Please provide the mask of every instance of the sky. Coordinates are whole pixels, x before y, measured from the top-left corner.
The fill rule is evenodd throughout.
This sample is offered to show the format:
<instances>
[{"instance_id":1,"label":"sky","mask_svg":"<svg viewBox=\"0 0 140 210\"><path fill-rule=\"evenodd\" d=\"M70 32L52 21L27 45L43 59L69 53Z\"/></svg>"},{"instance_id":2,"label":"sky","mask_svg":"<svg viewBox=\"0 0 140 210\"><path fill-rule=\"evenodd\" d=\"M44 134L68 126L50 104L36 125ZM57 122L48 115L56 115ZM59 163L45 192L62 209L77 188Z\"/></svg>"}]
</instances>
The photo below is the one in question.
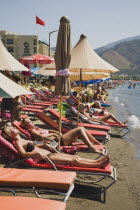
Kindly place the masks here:
<instances>
[{"instance_id":1,"label":"sky","mask_svg":"<svg viewBox=\"0 0 140 210\"><path fill-rule=\"evenodd\" d=\"M0 30L5 30L16 33L20 34L31 35L38 35L41 41L49 42L49 34L51 31L58 30L61 17L66 16L70 19L71 29L71 33L72 47L77 43L79 39L81 34L85 34L92 48L94 49L119 40L135 36L140 35L140 0L39 0L0 0ZM55 47L57 39L57 32L51 34L51 47ZM40 25L36 24L36 15L46 23L45 27Z\"/></svg>"}]
</instances>

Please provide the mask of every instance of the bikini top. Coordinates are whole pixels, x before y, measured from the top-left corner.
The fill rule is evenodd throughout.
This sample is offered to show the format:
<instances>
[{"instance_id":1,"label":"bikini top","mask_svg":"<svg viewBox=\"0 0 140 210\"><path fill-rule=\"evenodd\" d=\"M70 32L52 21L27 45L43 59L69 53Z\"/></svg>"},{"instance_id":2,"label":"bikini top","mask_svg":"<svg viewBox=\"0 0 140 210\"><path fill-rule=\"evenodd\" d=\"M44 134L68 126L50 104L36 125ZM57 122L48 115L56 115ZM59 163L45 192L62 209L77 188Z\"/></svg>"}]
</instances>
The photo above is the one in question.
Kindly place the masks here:
<instances>
[{"instance_id":1,"label":"bikini top","mask_svg":"<svg viewBox=\"0 0 140 210\"><path fill-rule=\"evenodd\" d=\"M47 129L43 129L45 130L40 131L40 134L48 134L49 133ZM29 135L29 138L31 138L31 132L33 129L28 129L27 131ZM36 130L38 130L41 129L37 126L36 125L34 129Z\"/></svg>"}]
</instances>

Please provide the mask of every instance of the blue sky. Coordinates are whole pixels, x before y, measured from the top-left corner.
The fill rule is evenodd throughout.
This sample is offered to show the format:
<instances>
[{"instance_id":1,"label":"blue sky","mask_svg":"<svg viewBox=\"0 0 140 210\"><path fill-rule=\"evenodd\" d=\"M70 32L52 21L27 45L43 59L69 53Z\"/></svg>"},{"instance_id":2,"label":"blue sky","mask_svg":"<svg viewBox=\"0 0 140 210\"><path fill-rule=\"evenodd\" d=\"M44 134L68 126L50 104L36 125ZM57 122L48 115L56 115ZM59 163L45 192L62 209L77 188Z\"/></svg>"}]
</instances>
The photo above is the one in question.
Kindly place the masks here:
<instances>
[{"instance_id":1,"label":"blue sky","mask_svg":"<svg viewBox=\"0 0 140 210\"><path fill-rule=\"evenodd\" d=\"M21 34L28 34L26 35L37 34L40 40L44 40L48 43L49 32L59 29L59 21L62 16L68 16L71 22L71 27L72 47L76 44L80 36L83 32L87 37L89 42L93 49L100 47L112 42L120 40L126 38L135 36L140 35L140 0L39 0L0 0L1 5L0 8L0 30L6 30ZM45 27L35 24L35 17L36 15L47 23ZM51 36L51 47L55 46L57 38L57 33L53 33Z\"/></svg>"}]
</instances>

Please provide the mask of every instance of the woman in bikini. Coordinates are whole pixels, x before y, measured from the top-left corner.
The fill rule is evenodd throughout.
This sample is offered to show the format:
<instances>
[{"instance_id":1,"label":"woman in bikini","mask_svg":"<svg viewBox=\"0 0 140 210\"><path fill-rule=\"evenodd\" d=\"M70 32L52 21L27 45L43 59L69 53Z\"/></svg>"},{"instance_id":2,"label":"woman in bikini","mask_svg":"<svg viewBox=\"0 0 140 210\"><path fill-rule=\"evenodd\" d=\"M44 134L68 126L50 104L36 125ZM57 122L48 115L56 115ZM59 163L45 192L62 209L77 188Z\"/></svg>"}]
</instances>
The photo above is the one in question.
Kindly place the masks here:
<instances>
[{"instance_id":1,"label":"woman in bikini","mask_svg":"<svg viewBox=\"0 0 140 210\"><path fill-rule=\"evenodd\" d=\"M46 146L48 147L44 149L42 146L46 144L41 145L41 144L37 146L38 145L33 145L32 141L26 140L21 138L17 129L13 127L8 125L7 127L6 125L2 132L2 136L6 138L7 140L11 142L14 141L14 145L17 150L22 157L25 158L32 158L37 159L44 162L49 163L49 158L54 164L61 165L71 165L79 167L91 168L92 167L103 168L109 164L110 160L109 161L109 156L106 156L100 159L96 160L94 160L82 158L76 155L70 155L62 153L55 153L54 149L51 148L49 152L49 145ZM30 148L30 149L26 147L30 144L32 144L32 148Z\"/></svg>"},{"instance_id":2,"label":"woman in bikini","mask_svg":"<svg viewBox=\"0 0 140 210\"><path fill-rule=\"evenodd\" d=\"M90 151L98 153L102 153L102 151L101 151L96 148L95 148L93 144L102 145L102 144L95 139L84 127L78 127L76 128L71 130L61 136L61 145L64 146L69 146L79 138L88 146L89 150ZM48 139L50 139L58 141L58 136L59 132L54 130L50 130L42 129L38 127L36 127L32 121L28 118L24 118L21 125L28 131L33 138L39 140L48 142Z\"/></svg>"},{"instance_id":3,"label":"woman in bikini","mask_svg":"<svg viewBox=\"0 0 140 210\"><path fill-rule=\"evenodd\" d=\"M88 113L83 109L81 112L82 114L90 120L94 122L104 123L108 121L109 120L110 120L120 125L123 125L127 123L129 121L121 122L115 118L115 116L113 114L109 113L107 115L100 118L98 116L94 116L93 114Z\"/></svg>"}]
</instances>

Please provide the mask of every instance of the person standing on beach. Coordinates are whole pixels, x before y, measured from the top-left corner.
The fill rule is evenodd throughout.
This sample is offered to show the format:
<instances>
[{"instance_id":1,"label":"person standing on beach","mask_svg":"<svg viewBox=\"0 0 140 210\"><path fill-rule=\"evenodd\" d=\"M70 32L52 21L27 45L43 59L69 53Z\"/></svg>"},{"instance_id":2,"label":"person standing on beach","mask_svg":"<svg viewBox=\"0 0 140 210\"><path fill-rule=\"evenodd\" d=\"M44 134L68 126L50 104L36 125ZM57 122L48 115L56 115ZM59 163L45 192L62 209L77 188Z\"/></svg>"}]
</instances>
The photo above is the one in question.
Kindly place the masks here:
<instances>
[{"instance_id":1,"label":"person standing on beach","mask_svg":"<svg viewBox=\"0 0 140 210\"><path fill-rule=\"evenodd\" d=\"M6 111L9 110L11 115L11 122L14 122L15 120L19 121L20 120L21 110L23 105L21 100L20 97L21 96L18 96L14 98L4 98L2 99L1 108L1 116L3 121L6 121ZM10 71L6 69L4 72L4 75L13 81L17 83L21 80L20 79L18 76L14 76Z\"/></svg>"}]
</instances>

